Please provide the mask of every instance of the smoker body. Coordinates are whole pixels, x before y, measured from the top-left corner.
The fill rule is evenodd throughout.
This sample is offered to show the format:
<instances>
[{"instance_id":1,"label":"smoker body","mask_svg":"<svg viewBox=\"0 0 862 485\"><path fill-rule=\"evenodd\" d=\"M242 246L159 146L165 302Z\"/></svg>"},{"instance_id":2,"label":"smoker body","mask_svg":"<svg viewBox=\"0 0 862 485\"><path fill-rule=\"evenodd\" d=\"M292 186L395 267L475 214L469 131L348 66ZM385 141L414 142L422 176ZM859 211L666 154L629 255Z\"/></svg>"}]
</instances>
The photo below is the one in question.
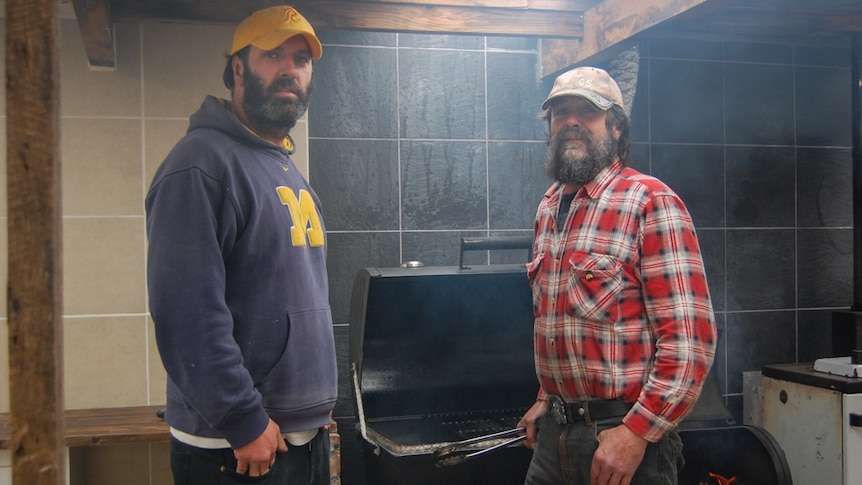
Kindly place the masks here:
<instances>
[{"instance_id":1,"label":"smoker body","mask_svg":"<svg viewBox=\"0 0 862 485\"><path fill-rule=\"evenodd\" d=\"M353 371L354 395L363 443L368 481L376 485L405 484L522 485L532 452L520 444L454 466L437 468L436 450L451 443L512 428L535 399L538 389L533 362L532 339L533 320L531 292L524 265L475 266L471 267L366 268L359 271L354 282L350 320L350 360Z\"/></svg>"},{"instance_id":2,"label":"smoker body","mask_svg":"<svg viewBox=\"0 0 862 485\"><path fill-rule=\"evenodd\" d=\"M736 483L747 485L792 485L791 473L784 452L776 439L764 427L736 424L722 397L715 373L709 372L701 393L691 413L680 423L679 432L683 445L684 466L679 473L679 485L697 485L708 482L710 471L729 479L736 477Z\"/></svg>"},{"instance_id":3,"label":"smoker body","mask_svg":"<svg viewBox=\"0 0 862 485\"><path fill-rule=\"evenodd\" d=\"M679 485L697 485L712 472L729 479L736 476L738 483L749 485L792 485L791 475L782 450L773 436L761 427L748 425L731 425L726 427L680 430L686 464L679 474Z\"/></svg>"}]
</instances>

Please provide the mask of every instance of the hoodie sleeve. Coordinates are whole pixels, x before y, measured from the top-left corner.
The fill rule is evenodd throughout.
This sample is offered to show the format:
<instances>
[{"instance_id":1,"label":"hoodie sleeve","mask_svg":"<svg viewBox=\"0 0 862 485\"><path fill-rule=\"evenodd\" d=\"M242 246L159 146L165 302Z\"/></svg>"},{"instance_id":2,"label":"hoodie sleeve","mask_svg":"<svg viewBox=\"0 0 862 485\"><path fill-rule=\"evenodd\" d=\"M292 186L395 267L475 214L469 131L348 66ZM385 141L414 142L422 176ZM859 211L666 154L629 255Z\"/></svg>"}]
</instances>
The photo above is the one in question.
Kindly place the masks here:
<instances>
[{"instance_id":1,"label":"hoodie sleeve","mask_svg":"<svg viewBox=\"0 0 862 485\"><path fill-rule=\"evenodd\" d=\"M261 397L243 363L241 352L233 336L233 319L225 300L225 255L230 251L241 217L222 181L198 167L190 166L176 168L170 172L163 166L153 183L146 200L148 247L147 269L150 311L154 322L157 345L168 376L182 395L171 397L187 402L209 426L223 435L234 449L243 446L261 434L267 426L269 418L262 405Z\"/></svg>"}]
</instances>

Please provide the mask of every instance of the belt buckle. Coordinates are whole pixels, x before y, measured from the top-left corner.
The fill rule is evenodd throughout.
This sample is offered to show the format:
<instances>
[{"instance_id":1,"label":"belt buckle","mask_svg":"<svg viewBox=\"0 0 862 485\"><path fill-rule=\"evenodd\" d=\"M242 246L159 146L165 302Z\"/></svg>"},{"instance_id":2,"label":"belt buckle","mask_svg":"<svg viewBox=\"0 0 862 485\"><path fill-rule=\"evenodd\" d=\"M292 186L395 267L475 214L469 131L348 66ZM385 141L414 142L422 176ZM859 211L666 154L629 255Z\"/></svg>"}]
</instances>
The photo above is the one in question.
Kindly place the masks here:
<instances>
[{"instance_id":1,"label":"belt buckle","mask_svg":"<svg viewBox=\"0 0 862 485\"><path fill-rule=\"evenodd\" d=\"M555 422L559 425L564 425L568 424L568 421L563 401L559 397L553 396L550 400L552 417L553 415Z\"/></svg>"}]
</instances>

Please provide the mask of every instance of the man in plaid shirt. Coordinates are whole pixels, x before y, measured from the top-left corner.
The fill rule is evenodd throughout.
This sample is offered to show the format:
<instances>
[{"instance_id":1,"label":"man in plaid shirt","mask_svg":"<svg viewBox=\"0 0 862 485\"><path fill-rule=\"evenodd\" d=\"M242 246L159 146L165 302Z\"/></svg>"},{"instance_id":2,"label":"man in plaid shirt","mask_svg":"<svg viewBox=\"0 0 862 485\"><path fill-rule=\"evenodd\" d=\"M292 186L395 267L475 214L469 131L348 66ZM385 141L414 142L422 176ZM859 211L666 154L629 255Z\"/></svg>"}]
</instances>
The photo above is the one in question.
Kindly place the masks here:
<instances>
[{"instance_id":1,"label":"man in plaid shirt","mask_svg":"<svg viewBox=\"0 0 862 485\"><path fill-rule=\"evenodd\" d=\"M559 76L542 108L550 130L546 170L557 181L548 189L536 215L534 258L527 266L533 292L535 320L534 341L536 368L541 387L536 401L518 425L527 427L526 445L535 450L526 480L527 485L581 485L676 484L682 446L675 427L695 404L713 360L716 338L714 316L702 259L691 217L679 197L661 181L626 167L629 157L629 124L619 87L605 71L582 66Z\"/></svg>"}]
</instances>

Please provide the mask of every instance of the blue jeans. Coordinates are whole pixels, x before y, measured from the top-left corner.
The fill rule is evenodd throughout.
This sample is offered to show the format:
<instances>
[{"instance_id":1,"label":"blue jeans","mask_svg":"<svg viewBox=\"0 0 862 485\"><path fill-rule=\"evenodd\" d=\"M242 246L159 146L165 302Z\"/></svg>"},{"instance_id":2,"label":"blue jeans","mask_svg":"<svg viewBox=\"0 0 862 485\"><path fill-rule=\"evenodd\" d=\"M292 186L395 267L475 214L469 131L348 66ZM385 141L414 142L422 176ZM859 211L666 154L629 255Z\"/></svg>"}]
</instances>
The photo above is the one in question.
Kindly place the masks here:
<instances>
[{"instance_id":1,"label":"blue jeans","mask_svg":"<svg viewBox=\"0 0 862 485\"><path fill-rule=\"evenodd\" d=\"M593 456L598 446L596 435L601 431L621 424L623 418L616 418L601 420L594 424L587 424L583 422L564 425L558 425L549 413L540 419L536 448L526 476L525 485L589 485L591 468ZM631 485L677 485L677 470L683 466L682 445L678 433L671 431L657 443L648 443L643 459L632 480Z\"/></svg>"},{"instance_id":2,"label":"blue jeans","mask_svg":"<svg viewBox=\"0 0 862 485\"><path fill-rule=\"evenodd\" d=\"M313 440L306 445L294 446L288 443L288 451L284 453L277 453L275 462L269 472L259 477L236 474L237 463L232 449L203 449L188 445L171 438L170 452L171 456L171 464L175 485L230 485L247 484L270 485L328 485L330 481L329 446L329 432L321 429Z\"/></svg>"}]
</instances>

